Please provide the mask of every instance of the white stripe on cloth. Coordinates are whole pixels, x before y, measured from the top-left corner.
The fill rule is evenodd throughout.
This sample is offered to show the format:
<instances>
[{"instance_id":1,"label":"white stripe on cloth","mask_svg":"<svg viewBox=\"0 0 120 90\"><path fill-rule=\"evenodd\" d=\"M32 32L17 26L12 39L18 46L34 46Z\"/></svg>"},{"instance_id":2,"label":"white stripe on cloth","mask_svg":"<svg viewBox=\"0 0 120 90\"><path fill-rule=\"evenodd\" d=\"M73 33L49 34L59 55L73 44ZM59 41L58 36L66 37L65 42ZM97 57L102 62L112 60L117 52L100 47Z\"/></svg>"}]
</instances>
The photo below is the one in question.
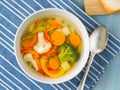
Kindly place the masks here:
<instances>
[{"instance_id":1,"label":"white stripe on cloth","mask_svg":"<svg viewBox=\"0 0 120 90\"><path fill-rule=\"evenodd\" d=\"M4 81L1 79L0 78L1 83L5 84L3 85L9 87L10 90L15 90L13 88Z\"/></svg>"},{"instance_id":2,"label":"white stripe on cloth","mask_svg":"<svg viewBox=\"0 0 120 90\"><path fill-rule=\"evenodd\" d=\"M0 2L0 3L10 11L20 19L23 20L23 18L21 17L12 10L6 5L4 3Z\"/></svg>"},{"instance_id":3,"label":"white stripe on cloth","mask_svg":"<svg viewBox=\"0 0 120 90\"><path fill-rule=\"evenodd\" d=\"M28 4L23 0L21 0L24 4L30 8L34 13L36 11Z\"/></svg>"},{"instance_id":4,"label":"white stripe on cloth","mask_svg":"<svg viewBox=\"0 0 120 90\"><path fill-rule=\"evenodd\" d=\"M14 0L12 0L13 2L23 10L30 15L30 12L25 9L21 6Z\"/></svg>"},{"instance_id":5,"label":"white stripe on cloth","mask_svg":"<svg viewBox=\"0 0 120 90\"><path fill-rule=\"evenodd\" d=\"M25 18L26 16L17 9L7 1L6 0L3 2L7 3L11 8L12 6L12 9L14 9Z\"/></svg>"},{"instance_id":6,"label":"white stripe on cloth","mask_svg":"<svg viewBox=\"0 0 120 90\"><path fill-rule=\"evenodd\" d=\"M0 38L5 44L9 46L8 49L9 47L14 51L13 45L12 47L7 41L0 37Z\"/></svg>"},{"instance_id":7,"label":"white stripe on cloth","mask_svg":"<svg viewBox=\"0 0 120 90\"><path fill-rule=\"evenodd\" d=\"M15 79L25 87L28 89L26 90L32 90L30 88L21 81L16 77L7 70L2 66L1 67L6 73L7 71L7 75L8 74Z\"/></svg>"},{"instance_id":8,"label":"white stripe on cloth","mask_svg":"<svg viewBox=\"0 0 120 90\"><path fill-rule=\"evenodd\" d=\"M14 38L15 36L16 35L7 28L1 24L0 25L2 28L5 28L3 29L10 33L10 36L11 34Z\"/></svg>"},{"instance_id":9,"label":"white stripe on cloth","mask_svg":"<svg viewBox=\"0 0 120 90\"><path fill-rule=\"evenodd\" d=\"M1 31L0 32L2 35L3 35L13 43L14 43L14 41L4 33Z\"/></svg>"},{"instance_id":10,"label":"white stripe on cloth","mask_svg":"<svg viewBox=\"0 0 120 90\"><path fill-rule=\"evenodd\" d=\"M1 73L0 73L2 77L3 77L11 83L20 90L22 90L22 88L20 87L9 78L5 75Z\"/></svg>"},{"instance_id":11,"label":"white stripe on cloth","mask_svg":"<svg viewBox=\"0 0 120 90\"><path fill-rule=\"evenodd\" d=\"M17 29L19 27L17 26L7 18L5 16L1 15L2 17L3 18L7 21Z\"/></svg>"},{"instance_id":12,"label":"white stripe on cloth","mask_svg":"<svg viewBox=\"0 0 120 90\"><path fill-rule=\"evenodd\" d=\"M9 90L9 88L4 85L1 83L0 82L0 87L4 87L5 90ZM1 78L0 80L1 82Z\"/></svg>"},{"instance_id":13,"label":"white stripe on cloth","mask_svg":"<svg viewBox=\"0 0 120 90\"><path fill-rule=\"evenodd\" d=\"M33 0L35 3L43 9L45 8L35 0Z\"/></svg>"}]
</instances>

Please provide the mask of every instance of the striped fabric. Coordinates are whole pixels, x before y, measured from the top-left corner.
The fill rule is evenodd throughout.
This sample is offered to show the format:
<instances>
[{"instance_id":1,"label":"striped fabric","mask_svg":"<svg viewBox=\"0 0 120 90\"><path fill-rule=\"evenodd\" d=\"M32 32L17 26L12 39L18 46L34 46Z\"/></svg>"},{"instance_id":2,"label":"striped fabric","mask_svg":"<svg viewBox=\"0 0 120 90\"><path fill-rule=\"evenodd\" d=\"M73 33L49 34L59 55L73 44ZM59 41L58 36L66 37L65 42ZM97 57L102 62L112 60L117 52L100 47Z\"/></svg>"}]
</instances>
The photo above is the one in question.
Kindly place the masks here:
<instances>
[{"instance_id":1,"label":"striped fabric","mask_svg":"<svg viewBox=\"0 0 120 90\"><path fill-rule=\"evenodd\" d=\"M89 34L96 28L99 24L90 17L77 6L71 1L69 0L24 0L26 1L20 0L0 0L0 90L7 90L5 89L16 90L76 90L77 87L80 82L80 81L85 70L85 68L83 69L81 73L79 73L76 77L69 81L59 84L44 84L36 81L27 76L21 69L18 65L16 60L13 45L14 47L14 41L16 33L17 30L22 21L32 13L33 13L39 10L47 8L59 8L64 9L74 14L75 15L83 22L87 29ZM119 40L110 33L109 34L109 38L107 46L105 50L101 53L96 56L89 71L89 72L85 86L85 90L90 90L97 82L105 70L109 65L112 61L112 59L117 53L120 49L120 40Z\"/></svg>"}]
</instances>

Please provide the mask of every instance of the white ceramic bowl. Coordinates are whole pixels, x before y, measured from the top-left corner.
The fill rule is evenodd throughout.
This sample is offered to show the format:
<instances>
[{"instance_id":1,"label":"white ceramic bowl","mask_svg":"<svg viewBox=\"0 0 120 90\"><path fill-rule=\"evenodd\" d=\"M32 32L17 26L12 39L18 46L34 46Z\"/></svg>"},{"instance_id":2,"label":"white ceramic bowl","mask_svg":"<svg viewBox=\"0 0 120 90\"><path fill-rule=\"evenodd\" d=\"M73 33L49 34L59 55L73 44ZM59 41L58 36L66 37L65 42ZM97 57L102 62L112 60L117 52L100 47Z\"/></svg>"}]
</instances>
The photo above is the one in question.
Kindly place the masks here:
<instances>
[{"instance_id":1,"label":"white ceramic bowl","mask_svg":"<svg viewBox=\"0 0 120 90\"><path fill-rule=\"evenodd\" d=\"M26 74L33 79L44 83L52 84L61 83L69 80L73 78L78 74L81 72L87 61L89 54L89 37L87 31L85 27L79 19L74 15L67 11L59 9L51 8L47 9L46 9L38 11L32 14L24 20L18 29L15 39L15 44L14 49L15 47L15 53L17 61L19 65ZM62 76L58 78L55 78L45 77L39 73L35 72L36 71L31 71L26 64L22 58L20 51L20 41L23 33L28 24L34 20L41 17L46 16L50 16L48 15L52 16L50 15L56 15L62 17L72 23L77 29L77 33L80 34L80 35L82 39L83 45L81 55L77 63L76 63L74 68L69 72Z\"/></svg>"}]
</instances>

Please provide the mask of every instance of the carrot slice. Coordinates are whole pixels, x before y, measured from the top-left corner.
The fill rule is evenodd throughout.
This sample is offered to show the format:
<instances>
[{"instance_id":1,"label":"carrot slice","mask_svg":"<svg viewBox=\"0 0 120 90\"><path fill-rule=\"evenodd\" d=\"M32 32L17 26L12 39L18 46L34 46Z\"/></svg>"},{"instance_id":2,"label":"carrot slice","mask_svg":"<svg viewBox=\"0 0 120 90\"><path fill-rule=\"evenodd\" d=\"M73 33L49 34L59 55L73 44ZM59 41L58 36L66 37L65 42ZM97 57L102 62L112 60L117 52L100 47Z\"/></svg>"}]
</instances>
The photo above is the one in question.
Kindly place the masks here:
<instances>
[{"instance_id":1,"label":"carrot slice","mask_svg":"<svg viewBox=\"0 0 120 90\"><path fill-rule=\"evenodd\" d=\"M55 31L51 34L51 38L52 40L54 45L58 46L62 45L65 41L65 36L63 32L59 31Z\"/></svg>"},{"instance_id":2,"label":"carrot slice","mask_svg":"<svg viewBox=\"0 0 120 90\"><path fill-rule=\"evenodd\" d=\"M54 73L48 70L46 64L47 66L48 60L46 59L41 59L40 62L41 62L41 66L44 72L50 77L56 78L62 76L65 72L63 68L59 68L56 73L56 69Z\"/></svg>"},{"instance_id":3,"label":"carrot slice","mask_svg":"<svg viewBox=\"0 0 120 90\"><path fill-rule=\"evenodd\" d=\"M44 35L45 39L50 42L52 42L52 41L49 36L48 33L48 32L53 30L57 28L61 28L63 26L61 24L54 20L49 20L46 22L52 26L50 27L49 28L45 30Z\"/></svg>"},{"instance_id":4,"label":"carrot slice","mask_svg":"<svg viewBox=\"0 0 120 90\"><path fill-rule=\"evenodd\" d=\"M51 27L45 30L44 35L45 39L50 42L52 42L52 41L49 36L48 33L48 32L53 30L57 28L59 28L59 26L51 26Z\"/></svg>"},{"instance_id":5,"label":"carrot slice","mask_svg":"<svg viewBox=\"0 0 120 90\"><path fill-rule=\"evenodd\" d=\"M22 40L21 43L24 49L25 48L31 48L35 45L38 40L38 36L39 35L35 34L33 39L30 39Z\"/></svg>"},{"instance_id":6,"label":"carrot slice","mask_svg":"<svg viewBox=\"0 0 120 90\"><path fill-rule=\"evenodd\" d=\"M77 46L78 46L81 40L77 34L73 33L71 33L68 38L68 40L72 46L76 47Z\"/></svg>"},{"instance_id":7,"label":"carrot slice","mask_svg":"<svg viewBox=\"0 0 120 90\"><path fill-rule=\"evenodd\" d=\"M21 43L23 48L25 48L29 47L32 40L33 39L25 39L27 40L22 40Z\"/></svg>"},{"instance_id":8,"label":"carrot slice","mask_svg":"<svg viewBox=\"0 0 120 90\"><path fill-rule=\"evenodd\" d=\"M54 20L51 20L51 19L47 21L47 23L52 25L55 26L56 26L56 25L61 27L61 24L58 22Z\"/></svg>"},{"instance_id":9,"label":"carrot slice","mask_svg":"<svg viewBox=\"0 0 120 90\"><path fill-rule=\"evenodd\" d=\"M60 64L59 59L57 57L53 57L49 59L49 63L48 63L50 68L54 69L55 70L59 68Z\"/></svg>"}]
</instances>

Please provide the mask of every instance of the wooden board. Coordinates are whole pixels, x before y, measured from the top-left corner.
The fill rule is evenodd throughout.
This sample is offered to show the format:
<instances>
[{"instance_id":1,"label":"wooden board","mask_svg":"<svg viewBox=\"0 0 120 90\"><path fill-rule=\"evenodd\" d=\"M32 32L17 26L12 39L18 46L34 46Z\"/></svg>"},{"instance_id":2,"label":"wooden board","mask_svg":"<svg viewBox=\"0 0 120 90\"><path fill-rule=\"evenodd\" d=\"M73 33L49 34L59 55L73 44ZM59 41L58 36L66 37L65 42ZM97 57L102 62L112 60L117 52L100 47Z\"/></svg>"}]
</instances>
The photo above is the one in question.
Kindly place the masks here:
<instances>
[{"instance_id":1,"label":"wooden board","mask_svg":"<svg viewBox=\"0 0 120 90\"><path fill-rule=\"evenodd\" d=\"M90 15L98 15L109 14L105 12L104 7L103 9L101 2L100 4L100 0L84 0L85 8L86 13ZM120 13L120 12L116 12L119 13Z\"/></svg>"}]
</instances>

